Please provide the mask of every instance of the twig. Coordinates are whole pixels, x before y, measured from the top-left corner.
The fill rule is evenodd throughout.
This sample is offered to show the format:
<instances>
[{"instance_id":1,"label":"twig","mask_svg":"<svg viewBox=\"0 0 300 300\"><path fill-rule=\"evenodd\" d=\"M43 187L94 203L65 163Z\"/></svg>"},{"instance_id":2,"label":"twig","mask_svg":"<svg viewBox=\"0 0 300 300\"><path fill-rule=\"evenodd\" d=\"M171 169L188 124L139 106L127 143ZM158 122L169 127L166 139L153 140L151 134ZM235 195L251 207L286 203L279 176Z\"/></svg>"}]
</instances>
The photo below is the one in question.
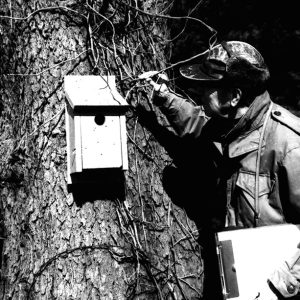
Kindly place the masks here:
<instances>
[{"instance_id":1,"label":"twig","mask_svg":"<svg viewBox=\"0 0 300 300\"><path fill-rule=\"evenodd\" d=\"M12 73L8 74L4 74L4 75L9 76L38 76L42 74L67 62L72 61L76 59L82 55L82 54L91 50L90 48L88 49L83 51L76 56L72 58L68 59L47 68L38 73L19 74L17 72L16 74Z\"/></svg>"},{"instance_id":2,"label":"twig","mask_svg":"<svg viewBox=\"0 0 300 300\"><path fill-rule=\"evenodd\" d=\"M26 137L31 136L36 132L39 130L40 130L40 128L44 126L56 118L56 117L61 116L62 112L63 114L64 108L64 106L59 112L39 126L34 130L30 133L28 134L24 134L15 148L14 151L18 151L16 150L19 149L21 145L25 138Z\"/></svg>"},{"instance_id":3,"label":"twig","mask_svg":"<svg viewBox=\"0 0 300 300\"><path fill-rule=\"evenodd\" d=\"M137 156L137 152L135 150L135 165L137 177L137 181L138 193L141 207L142 219L143 223L144 223L145 219L144 212L144 205L143 200L141 194L141 186L139 173L139 169ZM144 239L146 248L147 251L148 249L147 236L144 224L143 224L142 225L144 235ZM136 118L136 120L134 128L134 136L133 140L135 141L135 139L137 124L138 118Z\"/></svg>"},{"instance_id":4,"label":"twig","mask_svg":"<svg viewBox=\"0 0 300 300\"><path fill-rule=\"evenodd\" d=\"M185 19L195 21L200 23L208 29L214 34L217 32L216 30L207 24L203 21L199 19L188 16L172 16L168 15L154 14L147 12L144 11L136 7L134 7L129 4L120 2L121 3L143 14L153 17L178 20L183 19Z\"/></svg>"},{"instance_id":5,"label":"twig","mask_svg":"<svg viewBox=\"0 0 300 300\"><path fill-rule=\"evenodd\" d=\"M129 139L136 147L144 156L150 160L155 163L155 165L159 167L159 166L155 160L155 159L145 152L145 150L144 150L138 145L137 144L131 136L127 133L127 136Z\"/></svg>"},{"instance_id":6,"label":"twig","mask_svg":"<svg viewBox=\"0 0 300 300\"><path fill-rule=\"evenodd\" d=\"M185 280L184 279L179 277L179 280L186 284L188 287L189 285L189 288L196 292L201 298L202 296L202 294L195 288Z\"/></svg>"},{"instance_id":7,"label":"twig","mask_svg":"<svg viewBox=\"0 0 300 300\"><path fill-rule=\"evenodd\" d=\"M36 10L28 15L29 16L23 17L16 17L12 16L0 15L0 19L5 19L16 20L25 21L29 19L35 15L41 12L45 12L55 10L66 10L77 14L81 16L86 19L86 16L83 15L77 11L74 10L64 6L53 6L51 7L47 7Z\"/></svg>"},{"instance_id":8,"label":"twig","mask_svg":"<svg viewBox=\"0 0 300 300\"><path fill-rule=\"evenodd\" d=\"M167 42L172 42L178 38L185 30L188 22L188 19L186 19L186 21L182 30L174 37L170 40L167 40ZM200 5L201 3L202 5L203 0L200 0L190 11L188 14L189 17Z\"/></svg>"},{"instance_id":9,"label":"twig","mask_svg":"<svg viewBox=\"0 0 300 300\"><path fill-rule=\"evenodd\" d=\"M123 248L115 246L108 245L106 244L101 244L103 245L86 246L82 246L67 250L61 252L57 254L42 264L37 272L33 274L33 280L28 290L28 293L26 299L30 300L30 295L38 277L45 271L47 267L53 263L54 261L63 256L71 254L76 251L91 250L106 250L110 252L112 248L116 248L123 249Z\"/></svg>"}]
</instances>

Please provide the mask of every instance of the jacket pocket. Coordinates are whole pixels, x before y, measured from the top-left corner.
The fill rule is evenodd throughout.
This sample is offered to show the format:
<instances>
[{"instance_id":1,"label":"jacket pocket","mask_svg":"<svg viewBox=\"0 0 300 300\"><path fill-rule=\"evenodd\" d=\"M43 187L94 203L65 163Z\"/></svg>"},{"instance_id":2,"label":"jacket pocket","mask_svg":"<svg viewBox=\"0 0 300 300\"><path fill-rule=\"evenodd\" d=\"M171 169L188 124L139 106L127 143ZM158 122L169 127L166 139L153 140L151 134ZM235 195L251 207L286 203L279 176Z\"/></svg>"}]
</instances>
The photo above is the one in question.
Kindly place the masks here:
<instances>
[{"instance_id":1,"label":"jacket pocket","mask_svg":"<svg viewBox=\"0 0 300 300\"><path fill-rule=\"evenodd\" d=\"M255 194L255 173L241 172L240 172L237 179L236 185L244 191L253 198L255 197L254 192ZM259 175L259 194L258 192L259 197L270 193L273 185L271 180L269 176L267 175L263 174Z\"/></svg>"},{"instance_id":2,"label":"jacket pocket","mask_svg":"<svg viewBox=\"0 0 300 300\"><path fill-rule=\"evenodd\" d=\"M274 203L274 199L271 198L272 194L275 184L275 180L272 180L269 175L263 174L259 174L259 185L258 202L255 201L255 173L244 172L240 172L237 179L236 186L236 196L239 219L243 224L243 226L251 227L255 226L259 226L278 223L282 223L283 219L280 206L276 203ZM256 214L258 214L258 219L255 219Z\"/></svg>"}]
</instances>

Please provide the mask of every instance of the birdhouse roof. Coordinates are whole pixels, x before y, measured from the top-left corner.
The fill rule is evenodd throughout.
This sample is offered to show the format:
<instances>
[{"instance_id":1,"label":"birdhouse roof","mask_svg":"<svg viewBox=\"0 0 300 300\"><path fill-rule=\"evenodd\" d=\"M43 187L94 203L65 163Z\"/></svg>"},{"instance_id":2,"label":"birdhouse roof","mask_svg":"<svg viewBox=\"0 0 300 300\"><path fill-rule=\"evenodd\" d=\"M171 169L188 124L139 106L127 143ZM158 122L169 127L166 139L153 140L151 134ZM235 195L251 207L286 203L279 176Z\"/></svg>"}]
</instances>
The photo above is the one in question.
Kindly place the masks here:
<instances>
[{"instance_id":1,"label":"birdhouse roof","mask_svg":"<svg viewBox=\"0 0 300 300\"><path fill-rule=\"evenodd\" d=\"M105 108L109 107L117 110L121 107L124 109L125 106L128 107L128 104L125 100L119 93L116 88L115 80L115 76L83 75L69 75L64 77L65 92L69 103L73 110L79 111L91 108Z\"/></svg>"}]
</instances>

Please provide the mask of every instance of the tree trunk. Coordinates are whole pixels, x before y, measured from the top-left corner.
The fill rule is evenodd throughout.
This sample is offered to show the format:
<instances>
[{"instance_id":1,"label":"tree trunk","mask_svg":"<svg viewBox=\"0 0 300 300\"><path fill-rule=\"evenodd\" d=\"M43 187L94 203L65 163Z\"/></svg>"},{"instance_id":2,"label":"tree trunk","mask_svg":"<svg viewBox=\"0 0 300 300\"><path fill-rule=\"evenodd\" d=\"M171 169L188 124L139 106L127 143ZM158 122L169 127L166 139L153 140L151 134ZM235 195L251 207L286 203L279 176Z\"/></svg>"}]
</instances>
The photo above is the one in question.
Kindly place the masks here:
<instances>
[{"instance_id":1,"label":"tree trunk","mask_svg":"<svg viewBox=\"0 0 300 300\"><path fill-rule=\"evenodd\" d=\"M1 209L1 281L0 292L2 299L185 299L200 298L202 294L203 268L197 237L197 228L181 208L172 203L162 184L163 169L172 162L167 152L139 120L135 105L140 102L150 110L148 99L149 90L136 79L140 73L153 69L164 69L167 65L169 56L168 31L165 18L156 18L154 14L166 14L172 1L99 1L39 1L5 0L0 3L1 65L1 101L3 108L1 119L0 151ZM113 193L101 198L86 186L82 185L76 195L68 190L67 182L66 149L64 75L116 75L118 90L132 106L127 115L129 170L125 172L125 186L117 186L124 191L117 195ZM165 119L159 115L159 122L166 123Z\"/></svg>"}]
</instances>

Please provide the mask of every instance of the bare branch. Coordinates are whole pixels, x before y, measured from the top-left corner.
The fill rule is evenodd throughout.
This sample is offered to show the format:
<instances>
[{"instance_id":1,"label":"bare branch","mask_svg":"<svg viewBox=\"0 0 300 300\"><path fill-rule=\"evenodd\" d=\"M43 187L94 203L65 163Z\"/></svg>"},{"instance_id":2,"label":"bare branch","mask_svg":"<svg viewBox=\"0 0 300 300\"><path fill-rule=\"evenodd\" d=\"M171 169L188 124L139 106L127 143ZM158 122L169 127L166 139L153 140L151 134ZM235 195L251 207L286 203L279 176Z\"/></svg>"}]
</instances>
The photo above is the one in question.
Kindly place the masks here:
<instances>
[{"instance_id":1,"label":"bare branch","mask_svg":"<svg viewBox=\"0 0 300 300\"><path fill-rule=\"evenodd\" d=\"M77 11L64 6L55 6L51 7L47 7L36 10L27 16L25 17L19 17L3 15L0 15L0 19L7 19L19 21L26 21L28 20L37 14L41 12L47 12L55 10L65 10L71 12L72 12L81 16L85 19L86 19L86 16L82 15L81 13Z\"/></svg>"},{"instance_id":2,"label":"bare branch","mask_svg":"<svg viewBox=\"0 0 300 300\"><path fill-rule=\"evenodd\" d=\"M67 62L75 60L83 54L91 50L90 48L88 49L83 51L76 56L72 58L68 59L47 68L38 73L30 73L26 74L16 73L5 74L3 75L10 76L38 76L46 72L63 64Z\"/></svg>"},{"instance_id":3,"label":"bare branch","mask_svg":"<svg viewBox=\"0 0 300 300\"><path fill-rule=\"evenodd\" d=\"M158 14L153 14L142 10L137 7L134 7L129 4L123 3L122 1L122 4L127 6L141 13L152 17L161 18L178 20L185 19L194 21L198 22L205 27L211 32L214 34L216 33L216 30L210 26L200 19L188 16L174 16Z\"/></svg>"}]
</instances>

